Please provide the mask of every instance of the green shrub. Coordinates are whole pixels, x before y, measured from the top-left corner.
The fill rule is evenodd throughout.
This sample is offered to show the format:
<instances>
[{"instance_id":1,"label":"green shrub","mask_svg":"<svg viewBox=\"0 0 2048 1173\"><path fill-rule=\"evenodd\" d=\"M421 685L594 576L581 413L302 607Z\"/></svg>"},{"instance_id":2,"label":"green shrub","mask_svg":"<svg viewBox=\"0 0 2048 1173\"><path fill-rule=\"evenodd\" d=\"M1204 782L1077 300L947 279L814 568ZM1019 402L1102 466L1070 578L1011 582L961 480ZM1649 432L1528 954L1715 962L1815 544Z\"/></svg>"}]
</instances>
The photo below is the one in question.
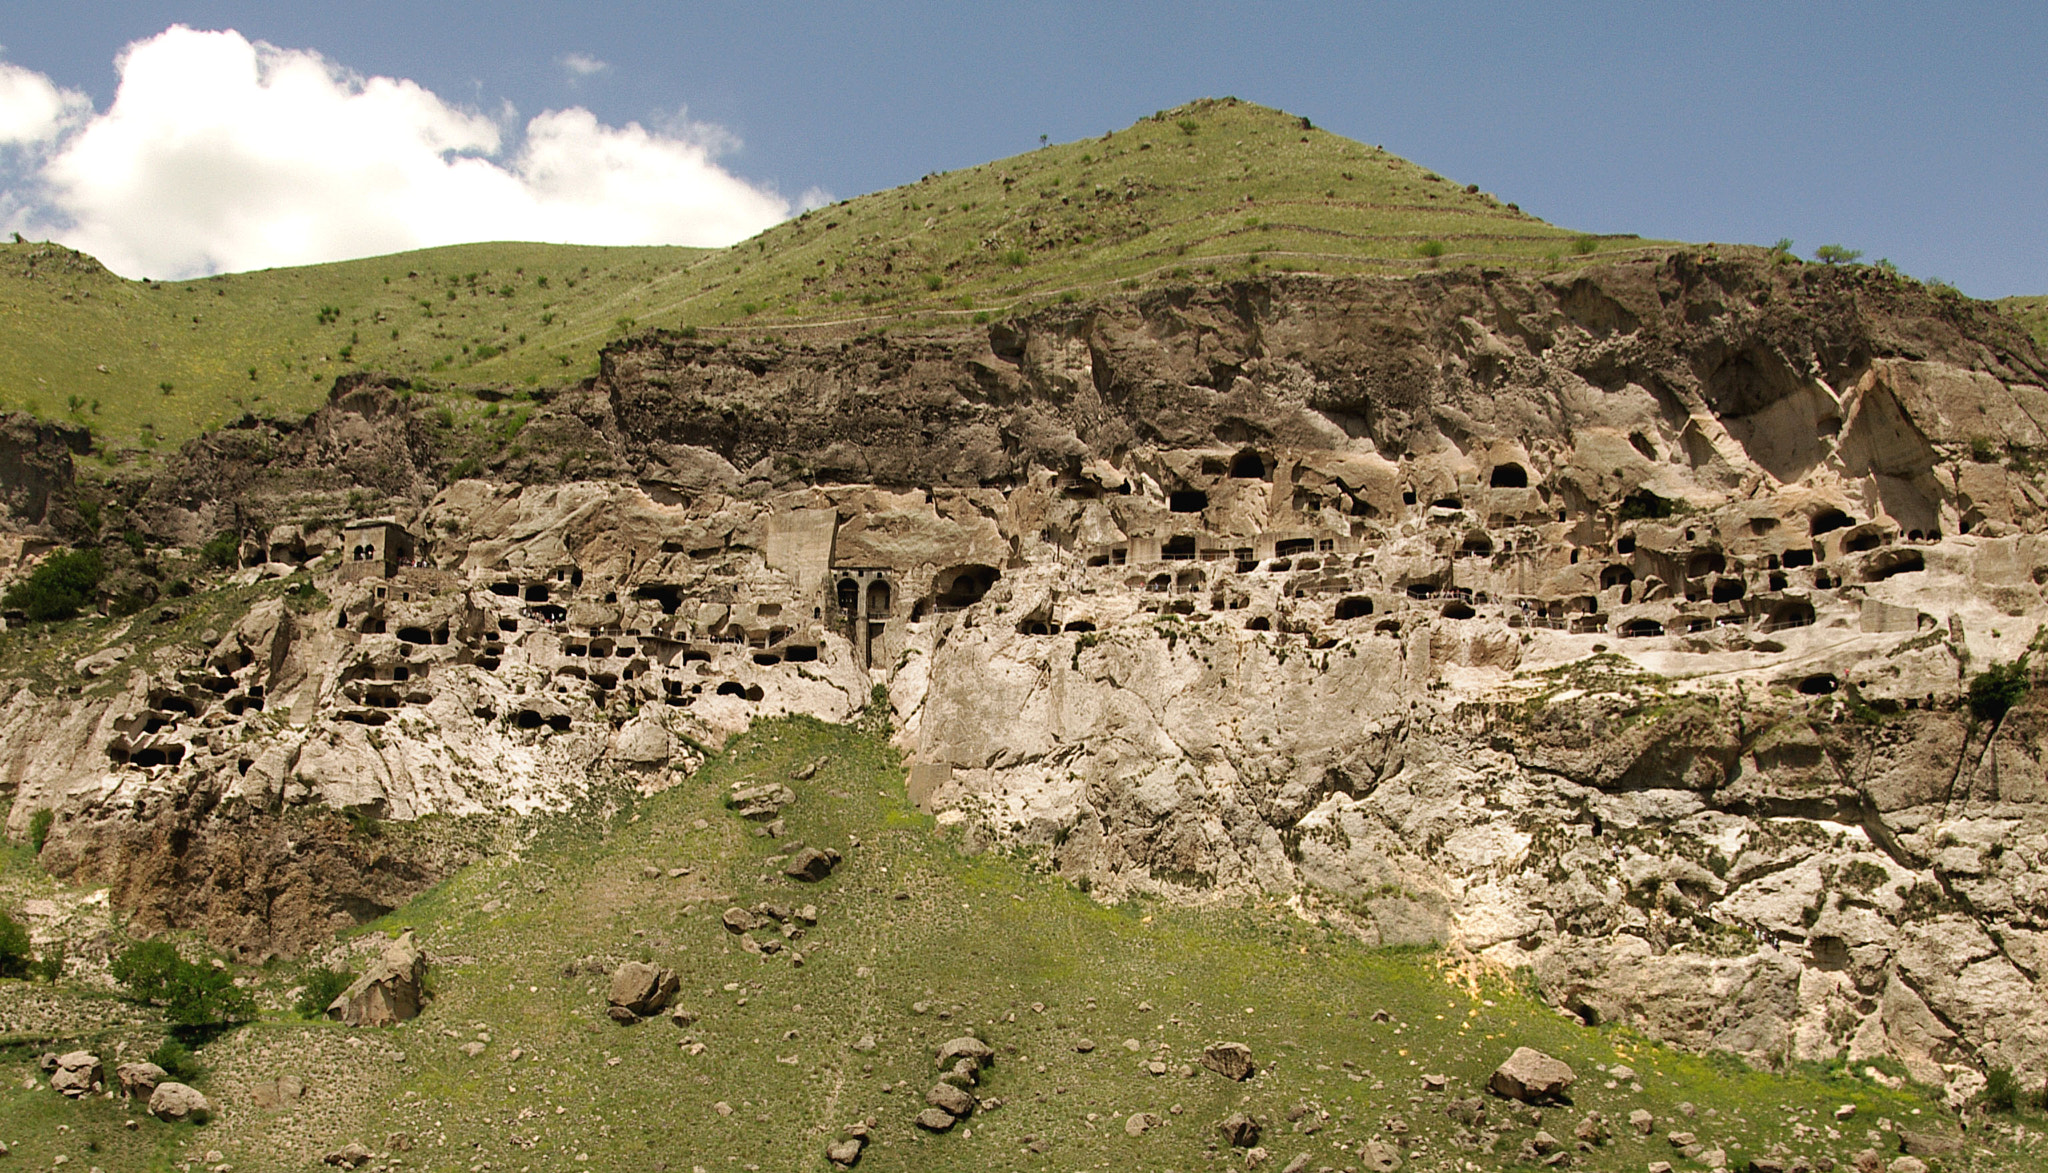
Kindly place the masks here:
<instances>
[{"instance_id":1,"label":"green shrub","mask_svg":"<svg viewBox=\"0 0 2048 1173\"><path fill-rule=\"evenodd\" d=\"M38 854L42 851L54 822L54 810L50 808L43 808L36 811L30 818L30 839L33 850Z\"/></svg>"},{"instance_id":2,"label":"green shrub","mask_svg":"<svg viewBox=\"0 0 2048 1173\"><path fill-rule=\"evenodd\" d=\"M1028 263L1028 255L1023 248L1012 248L1000 254L999 260L1004 264L1012 268L1021 269Z\"/></svg>"},{"instance_id":3,"label":"green shrub","mask_svg":"<svg viewBox=\"0 0 2048 1173\"><path fill-rule=\"evenodd\" d=\"M140 943L126 950L114 960L109 973L138 1001L163 1007L167 1018L179 1026L207 1026L238 1020L254 1012L253 996L233 984L232 974L225 969L185 961L171 944L160 940Z\"/></svg>"},{"instance_id":4,"label":"green shrub","mask_svg":"<svg viewBox=\"0 0 2048 1173\"><path fill-rule=\"evenodd\" d=\"M65 959L65 950L61 942L53 942L42 950L42 956L29 966L30 975L54 985L63 975Z\"/></svg>"},{"instance_id":5,"label":"green shrub","mask_svg":"<svg viewBox=\"0 0 2048 1173\"><path fill-rule=\"evenodd\" d=\"M176 1037L166 1039L146 1056L147 1060L163 1069L172 1081L191 1084L203 1077L207 1072L193 1051Z\"/></svg>"},{"instance_id":6,"label":"green shrub","mask_svg":"<svg viewBox=\"0 0 2048 1173\"><path fill-rule=\"evenodd\" d=\"M2000 664L1995 662L1971 680L1968 695L1969 707L1974 717L1982 721L1998 722L2028 694L2029 685L2025 655L2010 663Z\"/></svg>"},{"instance_id":7,"label":"green shrub","mask_svg":"<svg viewBox=\"0 0 2048 1173\"><path fill-rule=\"evenodd\" d=\"M1598 243L1597 238L1591 235L1581 235L1575 238L1572 247L1574 253L1578 255L1589 255L1597 249Z\"/></svg>"},{"instance_id":8,"label":"green shrub","mask_svg":"<svg viewBox=\"0 0 2048 1173\"><path fill-rule=\"evenodd\" d=\"M30 973L31 942L26 929L5 912L0 912L0 978L26 978Z\"/></svg>"},{"instance_id":9,"label":"green shrub","mask_svg":"<svg viewBox=\"0 0 2048 1173\"><path fill-rule=\"evenodd\" d=\"M1987 1071L1985 1087L1979 1096L1979 1103L1986 1111L2001 1114L2010 1114L2018 1109L2020 1098L2020 1090L2018 1081L2011 1068L1997 1067Z\"/></svg>"},{"instance_id":10,"label":"green shrub","mask_svg":"<svg viewBox=\"0 0 2048 1173\"><path fill-rule=\"evenodd\" d=\"M1417 245L1415 250L1417 255L1428 258L1435 258L1443 256L1446 251L1446 245L1440 240L1430 239L1422 242Z\"/></svg>"},{"instance_id":11,"label":"green shrub","mask_svg":"<svg viewBox=\"0 0 2048 1173\"><path fill-rule=\"evenodd\" d=\"M217 534L200 548L199 557L203 564L216 569L230 569L238 565L240 552L239 537L234 531L223 531Z\"/></svg>"},{"instance_id":12,"label":"green shrub","mask_svg":"<svg viewBox=\"0 0 2048 1173\"><path fill-rule=\"evenodd\" d=\"M329 1005L346 990L352 981L352 975L345 971L326 967L314 967L303 974L304 985L294 1005L296 1012L303 1018L320 1020Z\"/></svg>"},{"instance_id":13,"label":"green shrub","mask_svg":"<svg viewBox=\"0 0 2048 1173\"><path fill-rule=\"evenodd\" d=\"M1828 244L1817 247L1814 253L1815 259L1830 265L1851 264L1857 261L1863 255L1861 251L1834 244Z\"/></svg>"},{"instance_id":14,"label":"green shrub","mask_svg":"<svg viewBox=\"0 0 2048 1173\"><path fill-rule=\"evenodd\" d=\"M39 622L72 618L90 605L104 572L104 565L96 550L57 551L48 557L23 581L10 588L0 600L0 605L23 611L29 620Z\"/></svg>"}]
</instances>

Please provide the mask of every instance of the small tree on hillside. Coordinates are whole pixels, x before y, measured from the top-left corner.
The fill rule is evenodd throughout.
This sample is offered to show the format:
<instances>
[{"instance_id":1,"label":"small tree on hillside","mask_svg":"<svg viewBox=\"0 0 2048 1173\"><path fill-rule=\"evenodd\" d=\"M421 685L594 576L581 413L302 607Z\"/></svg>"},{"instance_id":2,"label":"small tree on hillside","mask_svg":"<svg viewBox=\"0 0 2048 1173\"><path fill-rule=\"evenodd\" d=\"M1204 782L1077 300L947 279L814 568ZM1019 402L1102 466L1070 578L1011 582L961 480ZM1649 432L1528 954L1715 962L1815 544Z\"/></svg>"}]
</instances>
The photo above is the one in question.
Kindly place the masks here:
<instances>
[{"instance_id":1,"label":"small tree on hillside","mask_svg":"<svg viewBox=\"0 0 2048 1173\"><path fill-rule=\"evenodd\" d=\"M1861 250L1853 250L1837 244L1828 244L1817 247L1814 254L1815 259L1830 265L1851 264L1859 260L1862 255Z\"/></svg>"},{"instance_id":2,"label":"small tree on hillside","mask_svg":"<svg viewBox=\"0 0 2048 1173\"><path fill-rule=\"evenodd\" d=\"M185 961L167 941L148 941L132 946L114 959L109 972L137 1001L163 1007L167 1018L175 1025L193 1027L212 1026L248 1017L255 1010L252 994L235 986L228 970Z\"/></svg>"},{"instance_id":3,"label":"small tree on hillside","mask_svg":"<svg viewBox=\"0 0 2048 1173\"><path fill-rule=\"evenodd\" d=\"M58 551L45 559L26 579L10 588L0 600L0 605L23 611L29 620L38 622L68 619L90 606L104 571L102 560L96 551Z\"/></svg>"}]
</instances>

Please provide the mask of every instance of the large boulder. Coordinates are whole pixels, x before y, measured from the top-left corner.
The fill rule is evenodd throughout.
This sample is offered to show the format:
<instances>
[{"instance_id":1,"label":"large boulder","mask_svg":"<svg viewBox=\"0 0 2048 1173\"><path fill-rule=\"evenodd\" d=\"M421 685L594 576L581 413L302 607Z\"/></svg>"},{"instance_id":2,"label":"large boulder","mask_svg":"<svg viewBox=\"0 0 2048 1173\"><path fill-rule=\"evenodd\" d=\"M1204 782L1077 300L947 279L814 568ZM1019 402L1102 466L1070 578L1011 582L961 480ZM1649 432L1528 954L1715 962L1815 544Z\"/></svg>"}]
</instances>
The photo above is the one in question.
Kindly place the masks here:
<instances>
[{"instance_id":1,"label":"large boulder","mask_svg":"<svg viewBox=\"0 0 2048 1173\"><path fill-rule=\"evenodd\" d=\"M1240 1081L1248 1079L1256 1071L1250 1049L1244 1044L1236 1042L1216 1042L1207 1047L1200 1061L1203 1066L1231 1080Z\"/></svg>"},{"instance_id":2,"label":"large boulder","mask_svg":"<svg viewBox=\"0 0 2048 1173\"><path fill-rule=\"evenodd\" d=\"M168 1080L168 1073L155 1063L143 1061L120 1064L115 1073L123 1094L126 1098L147 1100L159 1085Z\"/></svg>"},{"instance_id":3,"label":"large boulder","mask_svg":"<svg viewBox=\"0 0 2048 1173\"><path fill-rule=\"evenodd\" d=\"M82 1050L67 1053L57 1057L50 1075L50 1084L53 1089L70 1098L79 1098L100 1090L104 1084L104 1070L99 1056Z\"/></svg>"},{"instance_id":4,"label":"large boulder","mask_svg":"<svg viewBox=\"0 0 2048 1173\"><path fill-rule=\"evenodd\" d=\"M927 1093L926 1100L928 1106L941 1109L958 1118L965 1118L972 1113L976 1105L975 1097L970 1093L949 1083L942 1082L934 1085Z\"/></svg>"},{"instance_id":5,"label":"large boulder","mask_svg":"<svg viewBox=\"0 0 2048 1173\"><path fill-rule=\"evenodd\" d=\"M424 983L428 968L428 959L408 930L384 949L379 958L326 1009L327 1017L351 1026L387 1026L417 1017L426 1002Z\"/></svg>"},{"instance_id":6,"label":"large boulder","mask_svg":"<svg viewBox=\"0 0 2048 1173\"><path fill-rule=\"evenodd\" d=\"M629 1022L655 1015L667 1007L680 985L675 971L643 962L633 961L620 965L612 974L608 998L610 1015L617 1021Z\"/></svg>"},{"instance_id":7,"label":"large boulder","mask_svg":"<svg viewBox=\"0 0 2048 1173\"><path fill-rule=\"evenodd\" d=\"M794 854L783 868L783 873L793 879L806 882L816 882L827 878L839 861L839 854L835 851L805 847Z\"/></svg>"},{"instance_id":8,"label":"large boulder","mask_svg":"<svg viewBox=\"0 0 2048 1173\"><path fill-rule=\"evenodd\" d=\"M1262 1130L1260 1123L1244 1111L1234 1111L1219 1122L1216 1129L1230 1146L1238 1148L1250 1148L1258 1143Z\"/></svg>"},{"instance_id":9,"label":"large boulder","mask_svg":"<svg viewBox=\"0 0 2048 1173\"><path fill-rule=\"evenodd\" d=\"M160 1120L172 1123L188 1122L203 1123L210 1115L212 1106L205 1096L190 1086L178 1082L168 1081L159 1084L151 1095L148 1104L150 1114Z\"/></svg>"},{"instance_id":10,"label":"large boulder","mask_svg":"<svg viewBox=\"0 0 2048 1173\"><path fill-rule=\"evenodd\" d=\"M1529 1103L1547 1102L1561 1099L1575 1080L1575 1074L1567 1064L1532 1048L1520 1047L1491 1075L1488 1087L1496 1095Z\"/></svg>"}]
</instances>

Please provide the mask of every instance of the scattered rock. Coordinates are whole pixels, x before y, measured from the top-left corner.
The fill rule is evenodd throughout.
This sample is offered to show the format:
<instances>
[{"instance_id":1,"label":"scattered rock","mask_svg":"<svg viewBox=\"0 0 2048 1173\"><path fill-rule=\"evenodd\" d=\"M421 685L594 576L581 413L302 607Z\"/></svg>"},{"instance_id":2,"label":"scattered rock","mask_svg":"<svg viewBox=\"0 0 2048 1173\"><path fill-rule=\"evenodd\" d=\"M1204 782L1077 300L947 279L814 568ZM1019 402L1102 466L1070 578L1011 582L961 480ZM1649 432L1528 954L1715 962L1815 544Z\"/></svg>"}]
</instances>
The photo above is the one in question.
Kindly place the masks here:
<instances>
[{"instance_id":1,"label":"scattered rock","mask_svg":"<svg viewBox=\"0 0 2048 1173\"><path fill-rule=\"evenodd\" d=\"M1478 1127L1485 1119L1485 1101L1475 1096L1451 1100L1446 1106L1445 1114L1453 1120L1467 1127Z\"/></svg>"},{"instance_id":2,"label":"scattered rock","mask_svg":"<svg viewBox=\"0 0 2048 1173\"><path fill-rule=\"evenodd\" d=\"M411 930L407 930L386 947L375 962L327 1007L326 1016L350 1026L387 1026L417 1017L425 1003L424 982L429 966L425 953L415 942Z\"/></svg>"},{"instance_id":3,"label":"scattered rock","mask_svg":"<svg viewBox=\"0 0 2048 1173\"><path fill-rule=\"evenodd\" d=\"M612 974L608 997L609 1012L617 1020L628 1023L658 1014L668 1006L679 986L679 980L673 970L638 961L621 964ZM616 1012L623 1010L628 1016L622 1020Z\"/></svg>"},{"instance_id":4,"label":"scattered rock","mask_svg":"<svg viewBox=\"0 0 2048 1173\"><path fill-rule=\"evenodd\" d=\"M203 1123L211 1115L211 1104L203 1094L185 1084L167 1081L159 1084L148 1101L148 1112L157 1119L172 1123Z\"/></svg>"},{"instance_id":5,"label":"scattered rock","mask_svg":"<svg viewBox=\"0 0 2048 1173\"><path fill-rule=\"evenodd\" d=\"M1085 1037L1076 1040L1073 1048L1076 1052L1085 1054L1093 1051L1097 1045L1092 1039Z\"/></svg>"},{"instance_id":6,"label":"scattered rock","mask_svg":"<svg viewBox=\"0 0 2048 1173\"><path fill-rule=\"evenodd\" d=\"M1242 1081L1251 1077L1255 1070L1251 1051L1245 1044L1234 1042L1216 1042L1206 1048L1200 1061L1202 1066L1234 1081Z\"/></svg>"},{"instance_id":7,"label":"scattered rock","mask_svg":"<svg viewBox=\"0 0 2048 1173\"><path fill-rule=\"evenodd\" d=\"M808 781L832 761L832 755L824 755L812 761L791 774L792 780Z\"/></svg>"},{"instance_id":8,"label":"scattered rock","mask_svg":"<svg viewBox=\"0 0 2048 1173\"><path fill-rule=\"evenodd\" d=\"M1377 1139L1371 1139L1359 1147L1358 1156L1362 1168L1380 1173L1394 1173L1402 1167L1404 1161L1395 1147Z\"/></svg>"},{"instance_id":9,"label":"scattered rock","mask_svg":"<svg viewBox=\"0 0 2048 1173\"><path fill-rule=\"evenodd\" d=\"M1528 1047L1520 1047L1491 1075L1488 1088L1496 1095L1529 1103L1542 1103L1561 1099L1576 1079L1572 1069L1561 1061Z\"/></svg>"},{"instance_id":10,"label":"scattered rock","mask_svg":"<svg viewBox=\"0 0 2048 1173\"><path fill-rule=\"evenodd\" d=\"M1940 1159L1961 1155L1964 1146L1961 1137L1944 1134L1903 1130L1897 1133L1901 1152L1912 1157Z\"/></svg>"},{"instance_id":11,"label":"scattered rock","mask_svg":"<svg viewBox=\"0 0 2048 1173\"><path fill-rule=\"evenodd\" d=\"M147 1099L161 1083L168 1079L168 1074L162 1067L150 1062L142 1061L122 1064L116 1068L116 1076L124 1096L131 1099Z\"/></svg>"},{"instance_id":12,"label":"scattered rock","mask_svg":"<svg viewBox=\"0 0 2048 1173\"><path fill-rule=\"evenodd\" d=\"M1217 1130L1231 1147L1248 1148L1256 1144L1261 1134L1261 1126L1255 1119L1241 1111L1235 1111L1217 1123Z\"/></svg>"},{"instance_id":13,"label":"scattered rock","mask_svg":"<svg viewBox=\"0 0 2048 1173\"><path fill-rule=\"evenodd\" d=\"M1447 1088L1447 1076L1440 1074L1423 1074L1421 1078L1423 1089L1429 1092L1441 1092Z\"/></svg>"},{"instance_id":14,"label":"scattered rock","mask_svg":"<svg viewBox=\"0 0 2048 1173\"><path fill-rule=\"evenodd\" d=\"M67 1097L76 1099L102 1090L104 1083L104 1069L98 1056L82 1050L64 1054L56 1058L50 1077L50 1087Z\"/></svg>"},{"instance_id":15,"label":"scattered rock","mask_svg":"<svg viewBox=\"0 0 2048 1173\"><path fill-rule=\"evenodd\" d=\"M850 1137L829 1144L826 1149L826 1157L833 1164L841 1168L851 1168L859 1162L865 1142L864 1137Z\"/></svg>"},{"instance_id":16,"label":"scattered rock","mask_svg":"<svg viewBox=\"0 0 2048 1173\"><path fill-rule=\"evenodd\" d=\"M1628 1118L1630 1127L1639 1133L1646 1136L1654 1131L1655 1123L1654 1115L1646 1109L1637 1108L1631 1111Z\"/></svg>"},{"instance_id":17,"label":"scattered rock","mask_svg":"<svg viewBox=\"0 0 2048 1173\"><path fill-rule=\"evenodd\" d=\"M1929 1173L1929 1166L1922 1160L1917 1157L1908 1155L1899 1157L1892 1161L1888 1167L1888 1173Z\"/></svg>"},{"instance_id":18,"label":"scattered rock","mask_svg":"<svg viewBox=\"0 0 2048 1173\"><path fill-rule=\"evenodd\" d=\"M928 1106L943 1110L956 1118L965 1118L972 1113L976 1105L975 1097L965 1090L948 1083L941 1082L934 1085L927 1093L925 1099Z\"/></svg>"},{"instance_id":19,"label":"scattered rock","mask_svg":"<svg viewBox=\"0 0 2048 1173\"><path fill-rule=\"evenodd\" d=\"M935 1132L943 1132L949 1130L956 1122L956 1118L951 1114L937 1107L929 1107L919 1113L914 1122L918 1127Z\"/></svg>"},{"instance_id":20,"label":"scattered rock","mask_svg":"<svg viewBox=\"0 0 2048 1173\"><path fill-rule=\"evenodd\" d=\"M994 1056L994 1050L980 1039L968 1035L951 1040L941 1045L936 1052L937 1065L944 1068L962 1059L971 1060L978 1066L987 1064Z\"/></svg>"},{"instance_id":21,"label":"scattered rock","mask_svg":"<svg viewBox=\"0 0 2048 1173\"><path fill-rule=\"evenodd\" d=\"M341 1168L356 1169L368 1163L373 1159L373 1152L358 1141L350 1144L327 1154L321 1159L324 1164Z\"/></svg>"},{"instance_id":22,"label":"scattered rock","mask_svg":"<svg viewBox=\"0 0 2048 1173\"><path fill-rule=\"evenodd\" d=\"M1140 1136L1151 1129L1161 1126L1164 1122L1163 1118L1153 1113L1140 1111L1128 1117L1124 1125L1124 1130L1128 1136Z\"/></svg>"},{"instance_id":23,"label":"scattered rock","mask_svg":"<svg viewBox=\"0 0 2048 1173\"><path fill-rule=\"evenodd\" d=\"M783 874L801 882L816 882L827 878L841 859L837 851L807 847L796 852L783 867Z\"/></svg>"},{"instance_id":24,"label":"scattered rock","mask_svg":"<svg viewBox=\"0 0 2048 1173\"><path fill-rule=\"evenodd\" d=\"M747 909L735 906L727 909L721 916L721 922L728 931L735 934L747 933L763 926L767 922Z\"/></svg>"},{"instance_id":25,"label":"scattered rock","mask_svg":"<svg viewBox=\"0 0 2048 1173\"><path fill-rule=\"evenodd\" d=\"M786 786L779 783L749 784L735 784L725 804L741 817L751 819L772 819L785 806L796 801L796 794Z\"/></svg>"}]
</instances>

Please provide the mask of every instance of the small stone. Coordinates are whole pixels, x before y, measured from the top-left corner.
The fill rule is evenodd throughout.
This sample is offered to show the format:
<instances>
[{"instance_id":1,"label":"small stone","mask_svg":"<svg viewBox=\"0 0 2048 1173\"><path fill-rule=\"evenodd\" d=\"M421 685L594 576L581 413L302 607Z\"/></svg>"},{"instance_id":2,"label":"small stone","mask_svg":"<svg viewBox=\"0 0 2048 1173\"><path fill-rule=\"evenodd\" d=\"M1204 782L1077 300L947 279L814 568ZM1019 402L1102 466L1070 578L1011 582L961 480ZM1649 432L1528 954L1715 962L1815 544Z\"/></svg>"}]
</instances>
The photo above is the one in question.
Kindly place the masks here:
<instances>
[{"instance_id":1,"label":"small stone","mask_svg":"<svg viewBox=\"0 0 2048 1173\"><path fill-rule=\"evenodd\" d=\"M1654 1130L1655 1124L1654 1115L1646 1109L1637 1108L1631 1111L1628 1118L1631 1128L1643 1135L1650 1135Z\"/></svg>"},{"instance_id":2,"label":"small stone","mask_svg":"<svg viewBox=\"0 0 2048 1173\"><path fill-rule=\"evenodd\" d=\"M919 1127L936 1132L943 1132L951 1129L956 1122L956 1118L942 1109L932 1107L922 1110L916 1117L914 1123Z\"/></svg>"},{"instance_id":3,"label":"small stone","mask_svg":"<svg viewBox=\"0 0 2048 1173\"><path fill-rule=\"evenodd\" d=\"M1163 1119L1155 1114L1141 1111L1134 1113L1125 1121L1124 1130L1128 1136L1139 1136L1164 1123Z\"/></svg>"},{"instance_id":4,"label":"small stone","mask_svg":"<svg viewBox=\"0 0 2048 1173\"><path fill-rule=\"evenodd\" d=\"M1441 1092L1447 1088L1447 1076L1440 1074L1423 1074L1421 1078L1423 1089L1430 1092Z\"/></svg>"},{"instance_id":5,"label":"small stone","mask_svg":"<svg viewBox=\"0 0 2048 1173\"><path fill-rule=\"evenodd\" d=\"M1074 1051L1085 1054L1093 1051L1096 1045L1092 1039L1084 1037L1077 1040L1074 1045Z\"/></svg>"}]
</instances>

